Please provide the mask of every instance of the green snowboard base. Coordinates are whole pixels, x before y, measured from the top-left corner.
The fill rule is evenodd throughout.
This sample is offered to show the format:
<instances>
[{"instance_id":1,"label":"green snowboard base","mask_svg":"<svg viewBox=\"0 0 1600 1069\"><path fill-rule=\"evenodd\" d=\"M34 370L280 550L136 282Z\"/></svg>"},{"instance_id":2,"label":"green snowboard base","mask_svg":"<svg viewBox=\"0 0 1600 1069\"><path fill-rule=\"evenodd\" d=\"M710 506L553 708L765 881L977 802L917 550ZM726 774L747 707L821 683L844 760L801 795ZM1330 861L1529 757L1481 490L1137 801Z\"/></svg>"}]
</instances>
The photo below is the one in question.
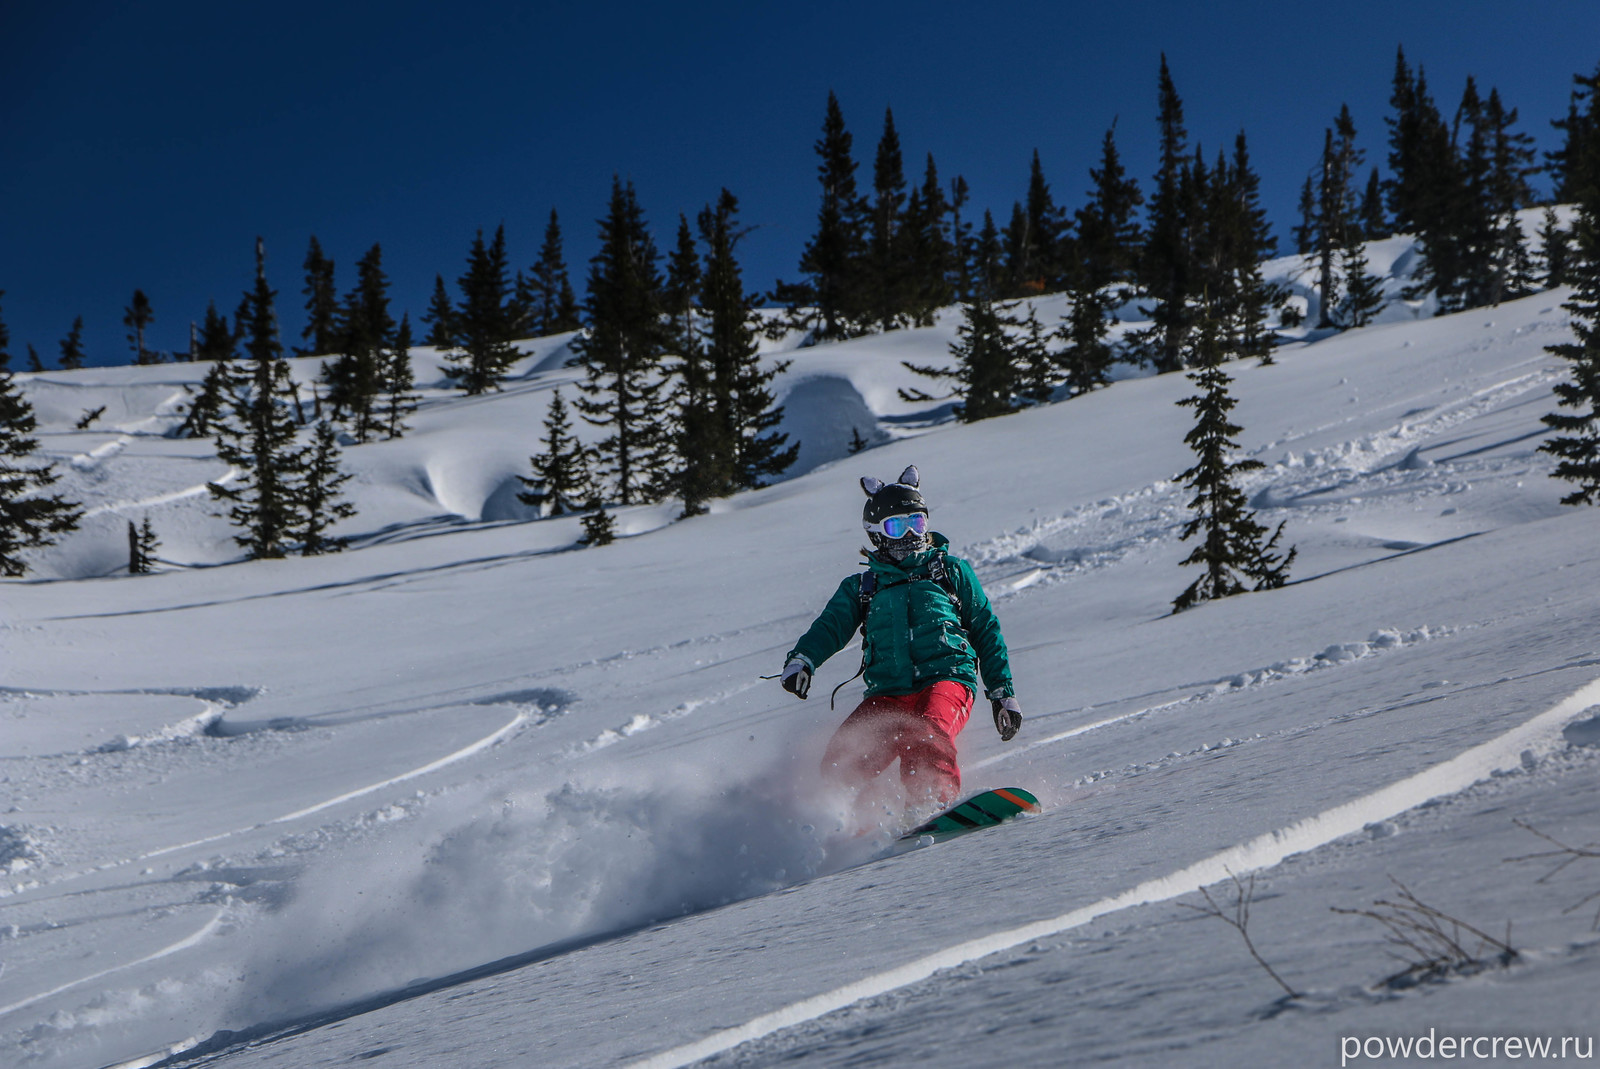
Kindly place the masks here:
<instances>
[{"instance_id":1,"label":"green snowboard base","mask_svg":"<svg viewBox=\"0 0 1600 1069\"><path fill-rule=\"evenodd\" d=\"M1000 824L1021 814L1038 812L1041 807L1036 797L1028 791L1016 786L985 791L961 802L900 837L901 842L916 841L927 835L938 842Z\"/></svg>"}]
</instances>

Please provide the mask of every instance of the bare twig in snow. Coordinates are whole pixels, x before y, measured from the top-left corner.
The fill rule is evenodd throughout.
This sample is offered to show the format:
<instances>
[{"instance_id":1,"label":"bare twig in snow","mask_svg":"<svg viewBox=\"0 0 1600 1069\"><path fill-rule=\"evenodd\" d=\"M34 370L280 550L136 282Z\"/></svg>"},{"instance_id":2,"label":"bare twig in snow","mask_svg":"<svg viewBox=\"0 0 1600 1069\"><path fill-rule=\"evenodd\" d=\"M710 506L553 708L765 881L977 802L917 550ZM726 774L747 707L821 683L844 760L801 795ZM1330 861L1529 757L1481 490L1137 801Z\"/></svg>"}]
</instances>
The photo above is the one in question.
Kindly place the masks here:
<instances>
[{"instance_id":1,"label":"bare twig in snow","mask_svg":"<svg viewBox=\"0 0 1600 1069\"><path fill-rule=\"evenodd\" d=\"M1543 885L1579 860L1600 860L1600 843L1588 843L1581 847L1570 846L1526 822L1520 819L1513 819L1514 824L1552 845L1555 849L1503 859L1506 863L1533 861L1555 861L1554 866L1535 881ZM1596 891L1563 910L1563 914L1572 913L1600 899L1600 891ZM1596 910L1591 930L1600 931L1600 909Z\"/></svg>"},{"instance_id":2,"label":"bare twig in snow","mask_svg":"<svg viewBox=\"0 0 1600 1069\"><path fill-rule=\"evenodd\" d=\"M1386 978L1375 986L1390 986L1411 978L1424 979L1485 964L1484 954L1491 951L1501 965L1507 965L1519 954L1510 943L1510 923L1504 939L1497 938L1420 900L1404 884L1390 876L1399 893L1394 899L1377 899L1369 909L1331 908L1334 913L1365 917L1379 923L1387 932L1391 956L1406 964L1406 968ZM1474 936L1479 942L1470 951L1466 944Z\"/></svg>"},{"instance_id":3,"label":"bare twig in snow","mask_svg":"<svg viewBox=\"0 0 1600 1069\"><path fill-rule=\"evenodd\" d=\"M1238 876L1230 871L1229 875L1235 887L1235 901L1231 913L1220 907L1210 894L1207 888L1201 887L1200 892L1207 902L1204 907L1187 903L1178 904L1223 921L1238 931L1253 959L1286 993L1289 998L1301 998L1300 994L1287 984L1264 959L1257 950L1248 931L1249 916L1254 893L1256 877L1253 873L1247 882L1241 881Z\"/></svg>"}]
</instances>

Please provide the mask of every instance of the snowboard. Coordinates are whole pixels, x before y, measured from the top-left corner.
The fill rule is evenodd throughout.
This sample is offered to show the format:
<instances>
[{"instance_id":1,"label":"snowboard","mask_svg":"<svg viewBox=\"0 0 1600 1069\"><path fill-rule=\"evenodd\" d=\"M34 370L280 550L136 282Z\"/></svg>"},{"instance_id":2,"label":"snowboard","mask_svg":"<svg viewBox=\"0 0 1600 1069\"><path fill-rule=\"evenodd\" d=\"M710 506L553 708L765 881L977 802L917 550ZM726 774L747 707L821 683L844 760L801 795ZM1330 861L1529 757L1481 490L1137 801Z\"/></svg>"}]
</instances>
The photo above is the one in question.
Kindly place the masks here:
<instances>
[{"instance_id":1,"label":"snowboard","mask_svg":"<svg viewBox=\"0 0 1600 1069\"><path fill-rule=\"evenodd\" d=\"M900 843L917 842L926 836L940 842L988 827L996 826L1021 814L1038 812L1041 807L1034 795L1022 788L1008 787L985 791L955 805L901 836Z\"/></svg>"}]
</instances>

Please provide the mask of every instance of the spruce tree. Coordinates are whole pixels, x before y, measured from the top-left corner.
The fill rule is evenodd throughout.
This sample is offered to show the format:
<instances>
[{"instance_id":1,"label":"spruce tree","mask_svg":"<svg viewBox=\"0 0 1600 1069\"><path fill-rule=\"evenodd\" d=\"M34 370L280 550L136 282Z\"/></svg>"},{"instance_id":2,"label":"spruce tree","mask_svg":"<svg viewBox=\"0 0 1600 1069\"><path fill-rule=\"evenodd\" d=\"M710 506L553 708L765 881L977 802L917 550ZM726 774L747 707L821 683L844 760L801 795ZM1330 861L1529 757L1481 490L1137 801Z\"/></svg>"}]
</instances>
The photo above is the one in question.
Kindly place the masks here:
<instances>
[{"instance_id":1,"label":"spruce tree","mask_svg":"<svg viewBox=\"0 0 1600 1069\"><path fill-rule=\"evenodd\" d=\"M961 398L955 413L964 423L1011 413L1017 409L1018 375L1017 351L1006 328L1018 325L985 291L981 291L963 306L963 321L949 350L956 364L942 368L903 362L910 371L929 377L955 380L954 396ZM911 401L934 400L920 391L900 390L902 398Z\"/></svg>"},{"instance_id":2,"label":"spruce tree","mask_svg":"<svg viewBox=\"0 0 1600 1069\"><path fill-rule=\"evenodd\" d=\"M382 387L384 352L396 327L388 309L388 280L382 269L380 245L375 244L357 264L358 281L355 288L347 295L339 314L336 337L340 355L331 365L324 365L323 378L328 387L327 397L335 419L346 418L358 442L365 443L379 430L378 400Z\"/></svg>"},{"instance_id":3,"label":"spruce tree","mask_svg":"<svg viewBox=\"0 0 1600 1069\"><path fill-rule=\"evenodd\" d=\"M676 243L669 260L663 297L669 329L667 347L677 358L669 369L676 379L670 406L673 411L672 445L677 458L664 490L683 498L683 518L706 513L708 501L730 491L732 446L720 423L713 394L713 369L702 344L699 302L703 280L699 256L688 220L681 213Z\"/></svg>"},{"instance_id":4,"label":"spruce tree","mask_svg":"<svg viewBox=\"0 0 1600 1069\"><path fill-rule=\"evenodd\" d=\"M310 343L308 348L296 348L297 355L327 355L336 353L340 338L338 327L340 307L335 285L335 262L325 256L316 236L312 234L303 266L305 273L305 285L302 291L306 299L307 322L301 333L302 340Z\"/></svg>"},{"instance_id":5,"label":"spruce tree","mask_svg":"<svg viewBox=\"0 0 1600 1069\"><path fill-rule=\"evenodd\" d=\"M600 498L593 498L587 505L588 511L582 521L583 535L578 544L589 546L602 546L610 544L615 540L615 520L606 510Z\"/></svg>"},{"instance_id":6,"label":"spruce tree","mask_svg":"<svg viewBox=\"0 0 1600 1069\"><path fill-rule=\"evenodd\" d=\"M1027 315L1019 324L1019 335L1012 340L1017 379L1017 387L1020 397L1034 404L1049 403L1053 398L1055 389L1062 383L1058 356L1050 349L1050 338L1037 316L1037 308L1029 301Z\"/></svg>"},{"instance_id":7,"label":"spruce tree","mask_svg":"<svg viewBox=\"0 0 1600 1069\"><path fill-rule=\"evenodd\" d=\"M28 371L35 373L43 372L45 369L41 359L31 343L27 346L28 352Z\"/></svg>"},{"instance_id":8,"label":"spruce tree","mask_svg":"<svg viewBox=\"0 0 1600 1069\"><path fill-rule=\"evenodd\" d=\"M951 210L938 175L934 158L930 152L926 159L923 184L912 192L905 216L904 232L908 273L906 310L915 326L932 326L936 310L953 302L957 277L956 250L945 228L945 218Z\"/></svg>"},{"instance_id":9,"label":"spruce tree","mask_svg":"<svg viewBox=\"0 0 1600 1069\"><path fill-rule=\"evenodd\" d=\"M1270 312L1283 302L1287 292L1279 285L1266 282L1261 264L1276 254L1277 242L1259 197L1260 181L1251 164L1245 132L1236 134L1233 157L1225 168L1219 158L1218 170L1226 173L1219 185L1226 231L1226 284L1229 301L1224 311L1228 342L1240 358L1258 357L1263 363L1271 363L1271 351L1277 337L1265 326Z\"/></svg>"},{"instance_id":10,"label":"spruce tree","mask_svg":"<svg viewBox=\"0 0 1600 1069\"><path fill-rule=\"evenodd\" d=\"M1528 180L1536 171L1531 136L1513 129L1518 117L1516 109L1505 109L1496 87L1492 88L1482 116L1488 148L1487 175L1482 193L1490 226L1488 255L1490 277L1486 303L1497 306L1501 301L1529 295L1533 289L1533 272L1530 254L1516 213L1533 201L1534 195Z\"/></svg>"},{"instance_id":11,"label":"spruce tree","mask_svg":"<svg viewBox=\"0 0 1600 1069\"><path fill-rule=\"evenodd\" d=\"M530 458L533 477L517 476L527 489L518 493L518 499L524 504L538 509L541 516L559 516L583 511L595 495L589 468L589 451L582 447L573 433L567 407L558 389L553 394L545 419L545 452Z\"/></svg>"},{"instance_id":12,"label":"spruce tree","mask_svg":"<svg viewBox=\"0 0 1600 1069\"><path fill-rule=\"evenodd\" d=\"M325 420L316 425L301 481L297 488L299 501L299 521L294 532L300 541L302 557L342 551L348 540L330 536L327 532L339 520L353 517L357 511L353 503L343 499L341 486L353 476L340 470L340 452L334 427Z\"/></svg>"},{"instance_id":13,"label":"spruce tree","mask_svg":"<svg viewBox=\"0 0 1600 1069\"><path fill-rule=\"evenodd\" d=\"M951 278L955 299L965 302L972 296L971 265L974 252L973 246L972 224L962 222L961 209L970 201L970 190L963 176L957 175L951 182L950 208L951 220L950 242L953 258L953 273Z\"/></svg>"},{"instance_id":14,"label":"spruce tree","mask_svg":"<svg viewBox=\"0 0 1600 1069\"><path fill-rule=\"evenodd\" d=\"M556 210L552 208L537 261L529 273L525 300L531 311L531 328L535 334L542 336L579 329L579 310L569 279L564 259L562 235Z\"/></svg>"},{"instance_id":15,"label":"spruce tree","mask_svg":"<svg viewBox=\"0 0 1600 1069\"><path fill-rule=\"evenodd\" d=\"M145 344L145 331L154 318L152 307L148 298L141 289L135 289L130 304L124 311L123 324L131 330L128 340L135 354L135 364L140 365L152 364L161 362L159 355L149 350Z\"/></svg>"},{"instance_id":16,"label":"spruce tree","mask_svg":"<svg viewBox=\"0 0 1600 1069\"><path fill-rule=\"evenodd\" d=\"M38 439L31 436L38 424L33 410L10 370L0 368L0 576L19 577L25 574L28 566L22 552L54 544L59 536L77 529L83 511L79 505L60 496L40 493L59 480L50 463L30 464L27 460L38 450Z\"/></svg>"},{"instance_id":17,"label":"spruce tree","mask_svg":"<svg viewBox=\"0 0 1600 1069\"><path fill-rule=\"evenodd\" d=\"M1174 614L1207 600L1284 585L1296 553L1292 547L1285 556L1277 551L1283 524L1268 538L1237 483L1237 476L1264 466L1254 458L1230 459L1240 446L1234 437L1243 429L1228 416L1237 403L1227 390L1233 381L1222 368L1227 355L1218 325L1208 316L1202 319L1192 343L1191 361L1196 368L1188 376L1201 392L1176 403L1196 410L1196 423L1184 438L1196 456L1196 463L1177 478L1195 493L1188 506L1194 513L1179 535L1184 542L1199 534L1200 541L1180 565L1200 565L1205 571L1173 601Z\"/></svg>"},{"instance_id":18,"label":"spruce tree","mask_svg":"<svg viewBox=\"0 0 1600 1069\"><path fill-rule=\"evenodd\" d=\"M60 354L59 365L62 370L76 370L82 368L85 358L82 337L84 327L82 316L77 316L68 334L60 343Z\"/></svg>"},{"instance_id":19,"label":"spruce tree","mask_svg":"<svg viewBox=\"0 0 1600 1069\"><path fill-rule=\"evenodd\" d=\"M1114 124L1103 137L1100 167L1089 169L1092 185L1088 202L1076 212L1077 242L1066 280L1071 306L1055 335L1067 344L1057 359L1065 373L1065 382L1074 396L1107 384L1114 353L1105 340L1116 304L1123 297L1122 285L1132 281L1137 264L1141 234L1133 212L1144 201L1136 183L1124 170L1114 141Z\"/></svg>"},{"instance_id":20,"label":"spruce tree","mask_svg":"<svg viewBox=\"0 0 1600 1069\"><path fill-rule=\"evenodd\" d=\"M821 139L814 146L820 161L818 172L822 193L816 231L801 255L799 269L806 281L792 284L779 281L771 299L788 307L792 322L808 330L811 342L839 340L860 335L871 316L863 285L869 224L869 206L857 190L852 142L836 97L830 90Z\"/></svg>"},{"instance_id":21,"label":"spruce tree","mask_svg":"<svg viewBox=\"0 0 1600 1069\"><path fill-rule=\"evenodd\" d=\"M1315 187L1312 176L1308 174L1303 183L1298 203L1299 224L1292 229L1297 255L1306 256L1310 254L1317 248L1318 239L1317 199Z\"/></svg>"},{"instance_id":22,"label":"spruce tree","mask_svg":"<svg viewBox=\"0 0 1600 1069\"><path fill-rule=\"evenodd\" d=\"M455 311L441 275L436 275L436 281L428 309L422 318L428 329L423 343L437 348L442 353L454 348L456 340Z\"/></svg>"},{"instance_id":23,"label":"spruce tree","mask_svg":"<svg viewBox=\"0 0 1600 1069\"><path fill-rule=\"evenodd\" d=\"M1558 407L1574 411L1547 414L1542 421L1558 434L1539 446L1540 450L1559 459L1553 476L1575 484L1576 488L1560 500L1563 505L1600 504L1600 182L1587 185L1574 226L1575 255L1567 276L1575 291L1563 307L1572 314L1571 320L1575 341L1546 346L1547 351L1570 362L1572 379L1554 385Z\"/></svg>"},{"instance_id":24,"label":"spruce tree","mask_svg":"<svg viewBox=\"0 0 1600 1069\"><path fill-rule=\"evenodd\" d=\"M408 314L403 314L383 363L383 375L382 388L385 398L382 414L382 420L386 436L391 439L401 437L408 427L404 419L416 411L419 395L415 393L415 377L409 353L413 340Z\"/></svg>"},{"instance_id":25,"label":"spruce tree","mask_svg":"<svg viewBox=\"0 0 1600 1069\"><path fill-rule=\"evenodd\" d=\"M246 333L247 368L239 368L236 362L219 364L235 376L228 412L216 427L218 457L237 474L231 482L207 484L213 499L230 504L225 516L243 530L233 538L254 559L283 557L301 519L299 487L305 467L305 449L296 442L297 425L290 409L295 404L294 387L282 352L274 305L276 294L266 281L264 243L258 236L256 246L256 282L241 304L241 321Z\"/></svg>"},{"instance_id":26,"label":"spruce tree","mask_svg":"<svg viewBox=\"0 0 1600 1069\"><path fill-rule=\"evenodd\" d=\"M614 177L607 215L600 223L600 248L591 261L586 308L589 328L573 342L585 372L578 409L588 422L611 431L595 448L618 501L625 505L652 498L666 482L671 461L663 360L670 337L663 314L662 284L657 265L657 254L632 185Z\"/></svg>"},{"instance_id":27,"label":"spruce tree","mask_svg":"<svg viewBox=\"0 0 1600 1069\"><path fill-rule=\"evenodd\" d=\"M902 153L891 110L886 109L883 133L878 144L874 165L873 196L865 276L871 318L881 330L888 331L903 325L907 317L910 266L903 218L907 199L907 185L904 173Z\"/></svg>"},{"instance_id":28,"label":"spruce tree","mask_svg":"<svg viewBox=\"0 0 1600 1069\"><path fill-rule=\"evenodd\" d=\"M1056 205L1043 171L1038 150L1033 149L1024 215L1026 223L1020 251L1020 261L1014 273L1022 289L1031 294L1057 290L1062 282L1070 255L1068 224L1064 211Z\"/></svg>"},{"instance_id":29,"label":"spruce tree","mask_svg":"<svg viewBox=\"0 0 1600 1069\"><path fill-rule=\"evenodd\" d=\"M155 555L161 544L155 533L148 515L145 515L141 526L137 526L129 519L127 526L127 532L129 548L129 562L128 569L130 574L149 574L156 559Z\"/></svg>"},{"instance_id":30,"label":"spruce tree","mask_svg":"<svg viewBox=\"0 0 1600 1069\"><path fill-rule=\"evenodd\" d=\"M1543 272L1543 284L1545 288L1554 288L1565 284L1570 257L1570 247L1571 233L1561 226L1553 207L1547 206L1543 213L1539 234Z\"/></svg>"},{"instance_id":31,"label":"spruce tree","mask_svg":"<svg viewBox=\"0 0 1600 1069\"><path fill-rule=\"evenodd\" d=\"M1163 52L1158 82L1160 142L1159 168L1156 173L1146 229L1147 239L1141 258L1139 276L1142 287L1155 304L1144 312L1153 320L1146 342L1147 351L1158 373L1181 369L1185 340L1192 326L1192 252L1188 239L1193 220L1189 202L1190 176L1182 105Z\"/></svg>"},{"instance_id":32,"label":"spruce tree","mask_svg":"<svg viewBox=\"0 0 1600 1069\"><path fill-rule=\"evenodd\" d=\"M1340 267L1344 288L1335 317L1339 327L1360 328L1370 324L1385 303L1381 279L1369 273L1364 245L1358 241L1349 243L1341 252Z\"/></svg>"},{"instance_id":33,"label":"spruce tree","mask_svg":"<svg viewBox=\"0 0 1600 1069\"><path fill-rule=\"evenodd\" d=\"M1357 220L1362 237L1367 240L1375 240L1389 235L1391 231L1384 212L1382 185L1378 168L1374 167L1370 170L1368 182L1360 202Z\"/></svg>"},{"instance_id":34,"label":"spruce tree","mask_svg":"<svg viewBox=\"0 0 1600 1069\"><path fill-rule=\"evenodd\" d=\"M227 363L218 361L212 363L202 383L201 389L190 404L188 413L178 432L179 437L208 437L212 432L214 427L227 413L232 402L231 393L236 379Z\"/></svg>"},{"instance_id":35,"label":"spruce tree","mask_svg":"<svg viewBox=\"0 0 1600 1069\"><path fill-rule=\"evenodd\" d=\"M1579 203L1586 199L1588 187L1600 184L1600 65L1590 76L1579 74L1573 76L1574 85L1566 118L1552 121L1552 126L1563 132L1563 143L1556 151L1546 153L1547 168L1553 177L1554 197L1557 203Z\"/></svg>"},{"instance_id":36,"label":"spruce tree","mask_svg":"<svg viewBox=\"0 0 1600 1069\"><path fill-rule=\"evenodd\" d=\"M452 323L458 349L446 357L455 367L450 371L468 395L479 395L499 388L506 372L518 356L511 343L518 332L519 316L515 295L510 286L503 224L487 246L479 229L469 254L467 270L458 283L463 298Z\"/></svg>"},{"instance_id":37,"label":"spruce tree","mask_svg":"<svg viewBox=\"0 0 1600 1069\"><path fill-rule=\"evenodd\" d=\"M237 357L237 336L226 317L217 312L214 301L210 301L200 330L195 350L195 359L205 361L229 361Z\"/></svg>"}]
</instances>

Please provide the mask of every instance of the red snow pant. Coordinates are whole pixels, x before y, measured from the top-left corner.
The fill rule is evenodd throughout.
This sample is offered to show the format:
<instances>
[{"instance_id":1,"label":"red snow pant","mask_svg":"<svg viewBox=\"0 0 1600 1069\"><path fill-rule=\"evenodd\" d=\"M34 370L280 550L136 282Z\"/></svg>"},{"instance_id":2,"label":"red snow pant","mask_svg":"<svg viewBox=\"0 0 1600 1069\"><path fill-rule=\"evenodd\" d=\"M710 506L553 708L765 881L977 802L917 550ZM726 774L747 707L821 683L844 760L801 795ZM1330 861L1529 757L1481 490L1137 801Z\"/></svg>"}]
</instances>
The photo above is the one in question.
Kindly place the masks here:
<instances>
[{"instance_id":1,"label":"red snow pant","mask_svg":"<svg viewBox=\"0 0 1600 1069\"><path fill-rule=\"evenodd\" d=\"M898 758L900 762L900 776L909 803L950 802L958 797L961 781L954 738L966 725L975 698L971 690L960 682L942 681L911 695L868 697L841 725L830 740L821 765L825 779L860 789L869 785Z\"/></svg>"}]
</instances>

